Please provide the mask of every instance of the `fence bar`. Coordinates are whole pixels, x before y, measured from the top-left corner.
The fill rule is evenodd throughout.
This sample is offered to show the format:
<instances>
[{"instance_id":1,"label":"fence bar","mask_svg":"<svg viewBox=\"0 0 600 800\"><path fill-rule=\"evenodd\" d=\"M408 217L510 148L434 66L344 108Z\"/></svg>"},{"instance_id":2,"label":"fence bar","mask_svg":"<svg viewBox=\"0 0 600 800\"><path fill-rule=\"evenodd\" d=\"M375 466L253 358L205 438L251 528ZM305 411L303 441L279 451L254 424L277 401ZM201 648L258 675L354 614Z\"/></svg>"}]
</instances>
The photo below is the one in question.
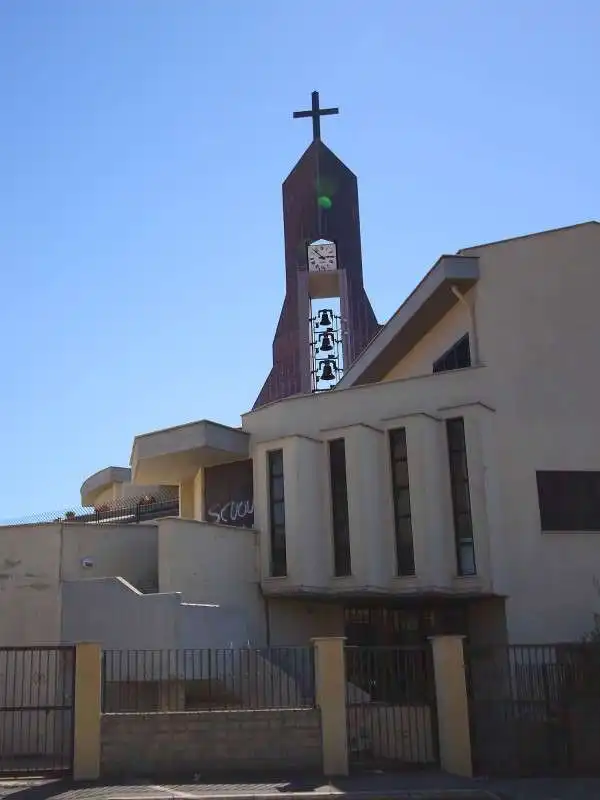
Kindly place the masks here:
<instances>
[{"instance_id":1,"label":"fence bar","mask_svg":"<svg viewBox=\"0 0 600 800\"><path fill-rule=\"evenodd\" d=\"M43 647L0 648L0 775L55 774L59 775L67 773L72 769L73 749L73 707L75 668L75 651L73 647Z\"/></svg>"},{"instance_id":2,"label":"fence bar","mask_svg":"<svg viewBox=\"0 0 600 800\"><path fill-rule=\"evenodd\" d=\"M312 708L315 704L314 654L312 648L295 648L191 649L149 650L105 650L103 654L102 705L104 713L190 710Z\"/></svg>"},{"instance_id":3,"label":"fence bar","mask_svg":"<svg viewBox=\"0 0 600 800\"><path fill-rule=\"evenodd\" d=\"M509 645L485 647L468 646L465 650L467 668L474 764L477 772L502 776L579 775L600 774L600 731L597 720L600 714L600 648L598 644L559 643L539 645Z\"/></svg>"},{"instance_id":4,"label":"fence bar","mask_svg":"<svg viewBox=\"0 0 600 800\"><path fill-rule=\"evenodd\" d=\"M380 647L348 646L346 651L347 699L349 760L351 764L373 767L415 766L436 764L438 759L435 691L430 646L400 647Z\"/></svg>"}]
</instances>

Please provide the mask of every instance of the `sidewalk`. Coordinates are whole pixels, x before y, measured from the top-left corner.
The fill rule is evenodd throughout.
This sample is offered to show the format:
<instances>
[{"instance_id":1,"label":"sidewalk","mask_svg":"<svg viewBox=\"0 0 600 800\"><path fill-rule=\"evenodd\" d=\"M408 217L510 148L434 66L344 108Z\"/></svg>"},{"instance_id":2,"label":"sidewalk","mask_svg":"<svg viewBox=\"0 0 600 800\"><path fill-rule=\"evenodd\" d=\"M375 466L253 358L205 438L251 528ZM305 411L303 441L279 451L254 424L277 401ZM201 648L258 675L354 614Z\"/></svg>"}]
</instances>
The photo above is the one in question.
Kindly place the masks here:
<instances>
[{"instance_id":1,"label":"sidewalk","mask_svg":"<svg viewBox=\"0 0 600 800\"><path fill-rule=\"evenodd\" d=\"M15 800L194 800L198 798L216 800L298 800L360 800L393 798L397 800L496 800L497 796L479 782L439 773L373 773L341 779L329 782L321 776L295 776L286 781L264 781L255 778L230 782L227 778L203 780L201 775L193 776L190 782L154 783L140 781L121 784L105 784L83 785L65 781L21 780L0 782L0 799Z\"/></svg>"},{"instance_id":2,"label":"sidewalk","mask_svg":"<svg viewBox=\"0 0 600 800\"><path fill-rule=\"evenodd\" d=\"M244 782L204 781L198 776L191 782L154 784L147 782L83 785L65 781L29 780L0 781L0 800L105 800L208 800L328 800L425 800L600 800L600 779L539 779L503 781L480 779L463 779L441 773L419 773L379 774L375 773L336 780L328 783L322 778L306 778L275 782L252 779Z\"/></svg>"}]
</instances>

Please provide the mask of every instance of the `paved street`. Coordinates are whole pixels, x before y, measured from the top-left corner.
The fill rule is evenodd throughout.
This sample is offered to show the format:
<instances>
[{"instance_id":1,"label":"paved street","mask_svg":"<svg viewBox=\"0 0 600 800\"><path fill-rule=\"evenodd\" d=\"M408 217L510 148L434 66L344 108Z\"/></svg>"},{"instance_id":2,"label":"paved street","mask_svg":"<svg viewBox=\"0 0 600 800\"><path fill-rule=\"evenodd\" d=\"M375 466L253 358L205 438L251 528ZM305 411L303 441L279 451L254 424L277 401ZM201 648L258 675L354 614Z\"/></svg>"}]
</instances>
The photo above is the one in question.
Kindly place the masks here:
<instances>
[{"instance_id":1,"label":"paved street","mask_svg":"<svg viewBox=\"0 0 600 800\"><path fill-rule=\"evenodd\" d=\"M0 799L21 800L191 800L195 798L234 798L238 800L277 797L281 799L326 798L337 797L357 800L395 798L405 800L504 800L598 800L600 796L600 779L545 779L509 781L466 780L439 773L379 774L357 776L328 783L318 778L307 778L276 782L251 780L233 783L224 780L220 782L203 780L201 775L194 776L191 782L153 784L146 782L132 782L127 784L82 786L62 781L24 780L0 781Z\"/></svg>"}]
</instances>

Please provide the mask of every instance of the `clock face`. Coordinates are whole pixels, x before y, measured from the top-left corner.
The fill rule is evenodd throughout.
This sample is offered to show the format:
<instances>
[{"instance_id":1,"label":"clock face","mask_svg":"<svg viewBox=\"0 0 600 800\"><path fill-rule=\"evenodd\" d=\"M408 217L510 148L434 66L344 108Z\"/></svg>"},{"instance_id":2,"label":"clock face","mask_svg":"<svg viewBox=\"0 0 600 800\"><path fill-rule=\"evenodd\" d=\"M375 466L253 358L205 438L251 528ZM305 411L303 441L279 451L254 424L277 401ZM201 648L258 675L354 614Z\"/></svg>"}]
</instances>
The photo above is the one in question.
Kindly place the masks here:
<instances>
[{"instance_id":1,"label":"clock face","mask_svg":"<svg viewBox=\"0 0 600 800\"><path fill-rule=\"evenodd\" d=\"M333 271L337 269L336 245L332 242L328 243L318 244L310 244L307 249L307 256L308 268L310 272L325 271Z\"/></svg>"}]
</instances>

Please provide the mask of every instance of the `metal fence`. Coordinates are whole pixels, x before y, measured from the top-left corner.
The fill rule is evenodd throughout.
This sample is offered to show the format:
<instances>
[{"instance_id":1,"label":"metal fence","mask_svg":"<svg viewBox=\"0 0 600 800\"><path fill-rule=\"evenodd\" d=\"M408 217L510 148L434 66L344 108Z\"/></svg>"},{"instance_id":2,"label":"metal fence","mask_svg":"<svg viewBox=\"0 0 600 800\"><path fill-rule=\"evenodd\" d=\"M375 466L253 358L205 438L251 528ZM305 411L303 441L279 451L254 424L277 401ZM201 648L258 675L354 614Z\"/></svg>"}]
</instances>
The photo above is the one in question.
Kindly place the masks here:
<instances>
[{"instance_id":1,"label":"metal fence","mask_svg":"<svg viewBox=\"0 0 600 800\"><path fill-rule=\"evenodd\" d=\"M474 767L478 773L508 776L540 776L552 774L600 774L600 646L572 644L518 645L487 647L467 647L465 651L467 671Z\"/></svg>"},{"instance_id":2,"label":"metal fence","mask_svg":"<svg viewBox=\"0 0 600 800\"><path fill-rule=\"evenodd\" d=\"M401 647L351 647L346 647L347 705L349 758L352 766L370 768L403 768L433 766L438 763L437 722L432 658L429 646Z\"/></svg>"},{"instance_id":3,"label":"metal fence","mask_svg":"<svg viewBox=\"0 0 600 800\"><path fill-rule=\"evenodd\" d=\"M245 709L310 708L315 707L314 650L308 646L295 648L191 649L167 650L108 650L103 653L102 707L104 713Z\"/></svg>"},{"instance_id":4,"label":"metal fence","mask_svg":"<svg viewBox=\"0 0 600 800\"><path fill-rule=\"evenodd\" d=\"M72 507L66 510L42 513L16 519L0 521L0 526L6 526L29 525L51 523L108 524L122 524L147 522L163 517L179 515L179 502L178 497L169 492L155 494L136 497L131 497L118 501L114 501L109 504L100 504L97 508L85 507Z\"/></svg>"},{"instance_id":5,"label":"metal fence","mask_svg":"<svg viewBox=\"0 0 600 800\"><path fill-rule=\"evenodd\" d=\"M73 720L75 665L75 648L66 646L52 647L0 648L0 775L65 774L71 770L73 754Z\"/></svg>"}]
</instances>

